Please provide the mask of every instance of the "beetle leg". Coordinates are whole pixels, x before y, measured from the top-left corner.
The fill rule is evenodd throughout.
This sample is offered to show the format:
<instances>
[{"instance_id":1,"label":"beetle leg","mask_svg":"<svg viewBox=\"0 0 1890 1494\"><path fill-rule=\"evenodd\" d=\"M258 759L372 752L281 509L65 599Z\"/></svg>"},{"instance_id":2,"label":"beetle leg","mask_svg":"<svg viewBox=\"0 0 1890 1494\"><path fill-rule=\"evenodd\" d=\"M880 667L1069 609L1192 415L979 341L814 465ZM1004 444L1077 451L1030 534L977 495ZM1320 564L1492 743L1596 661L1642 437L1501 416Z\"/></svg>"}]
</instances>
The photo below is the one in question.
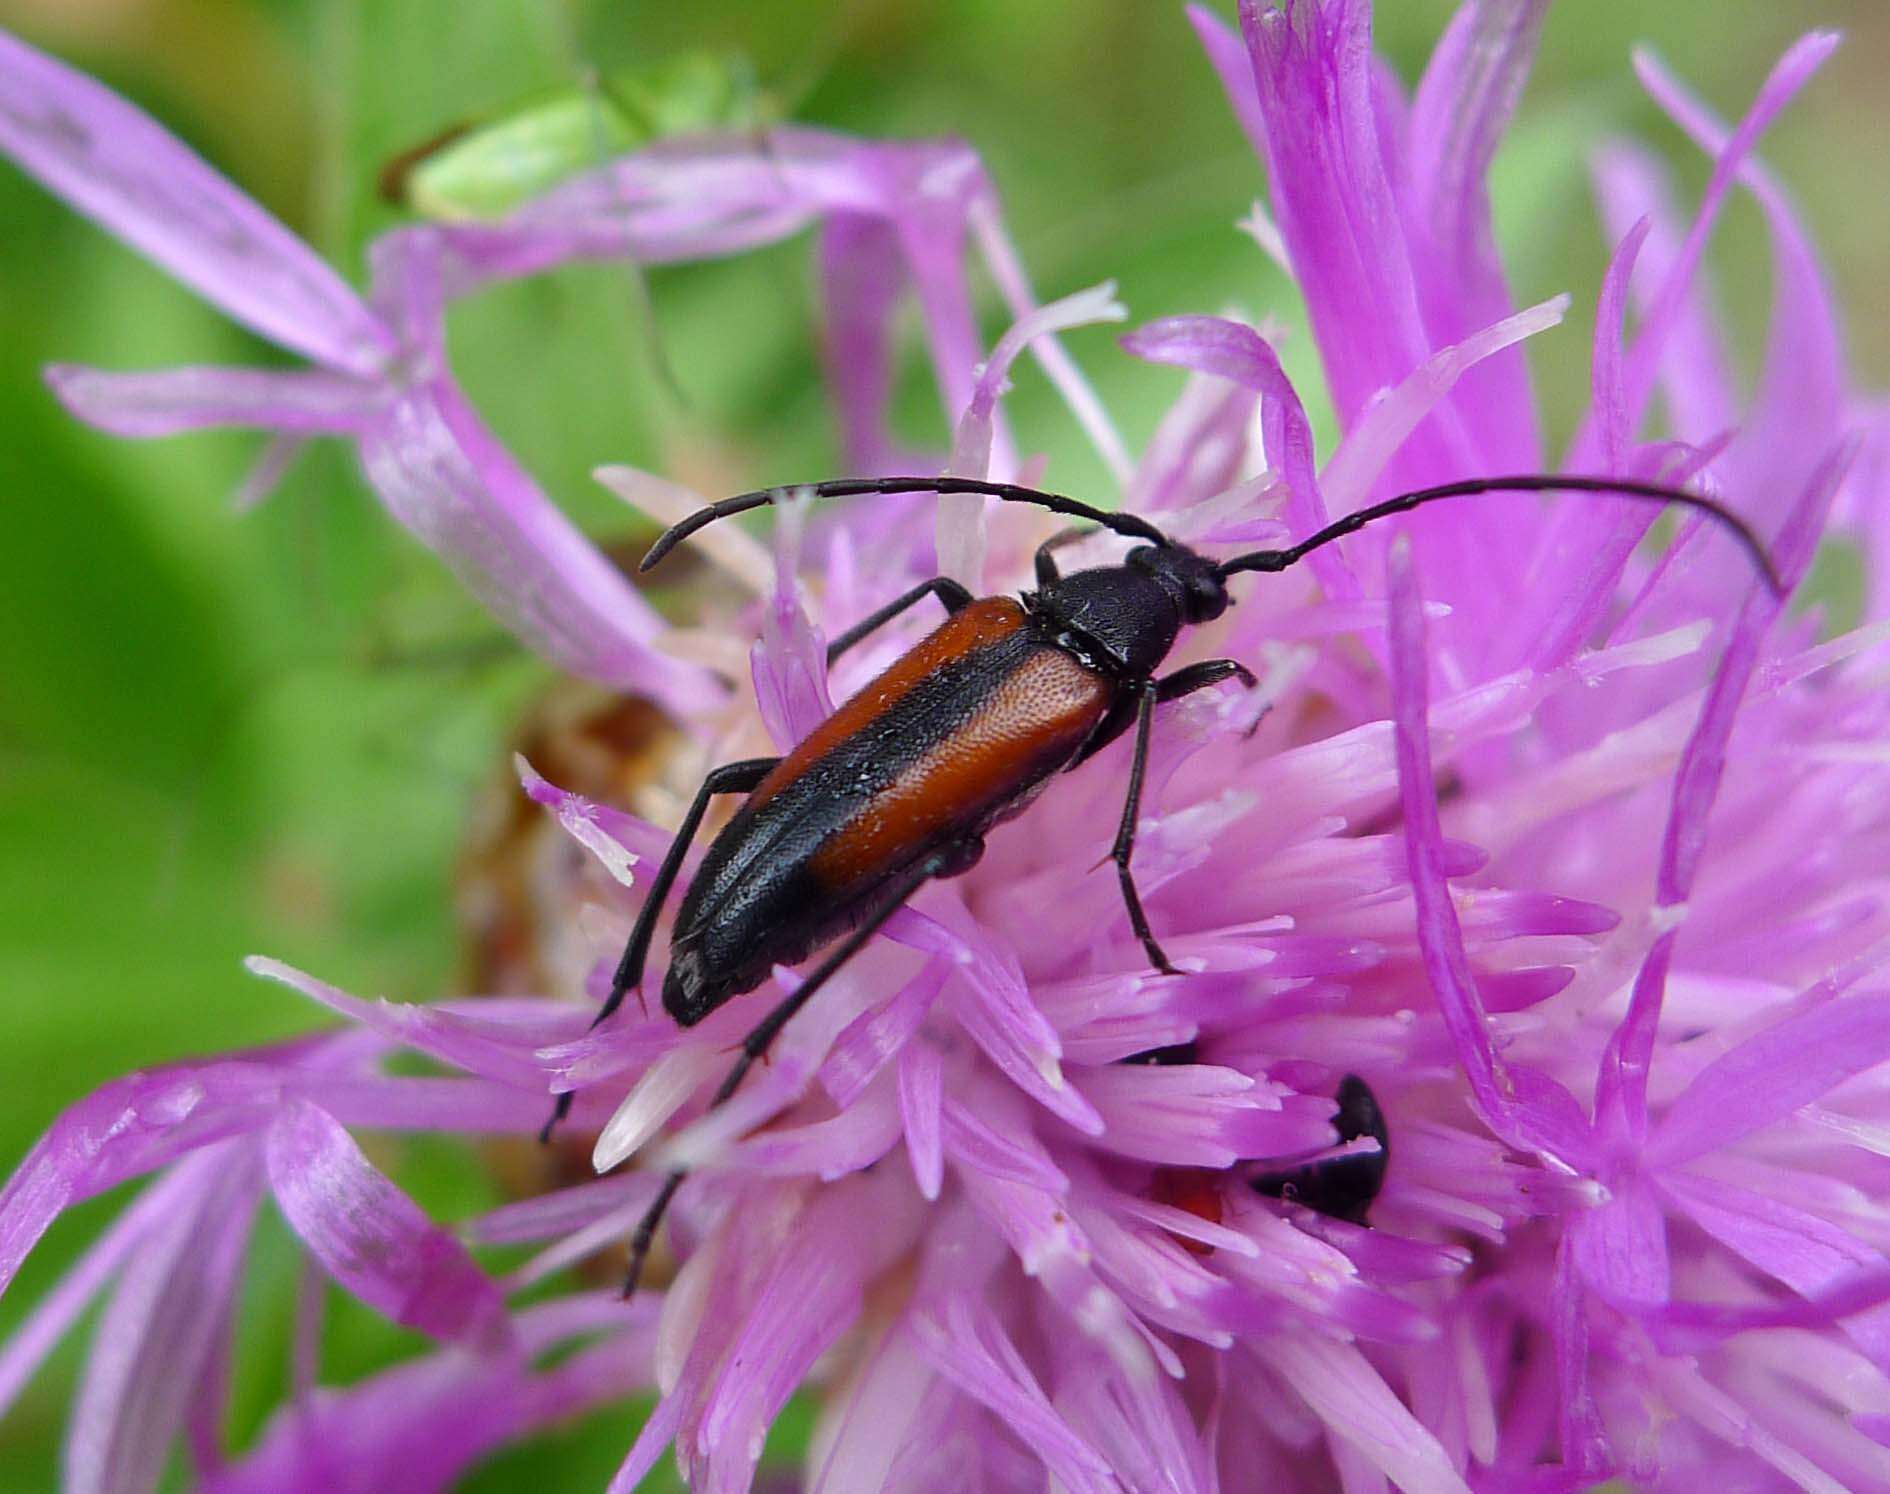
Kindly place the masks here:
<instances>
[{"instance_id":1,"label":"beetle leg","mask_svg":"<svg viewBox=\"0 0 1890 1494\"><path fill-rule=\"evenodd\" d=\"M1153 966L1163 974L1181 974L1170 962L1151 932L1133 880L1131 861L1151 736L1154 709L1159 697L1160 686L1150 679L1140 687L1136 716L1136 738L1123 814L1111 855L1117 866L1121 889L1133 932L1141 942Z\"/></svg>"},{"instance_id":2,"label":"beetle leg","mask_svg":"<svg viewBox=\"0 0 1890 1494\"><path fill-rule=\"evenodd\" d=\"M943 847L914 866L890 898L836 948L742 1040L742 1052L707 1105L711 1111L731 1098L755 1062L764 1057L779 1032L825 983L831 979L927 881L968 869L983 848L975 841L963 847ZM633 1296L656 1231L688 1171L679 1169L669 1173L660 1192L639 1221L630 1243L630 1262L622 1295Z\"/></svg>"},{"instance_id":3,"label":"beetle leg","mask_svg":"<svg viewBox=\"0 0 1890 1494\"><path fill-rule=\"evenodd\" d=\"M1048 588L1060 579L1060 574L1053 552L1060 536L1053 536L1039 546L1034 555L1034 570L1038 588Z\"/></svg>"},{"instance_id":4,"label":"beetle leg","mask_svg":"<svg viewBox=\"0 0 1890 1494\"><path fill-rule=\"evenodd\" d=\"M939 576L920 584L876 611L838 636L828 647L826 662L830 665L847 650L928 595L936 595L949 614L954 614L972 600L972 595L964 586L948 577Z\"/></svg>"},{"instance_id":5,"label":"beetle leg","mask_svg":"<svg viewBox=\"0 0 1890 1494\"><path fill-rule=\"evenodd\" d=\"M1054 557L1054 551L1084 538L1095 531L1072 526L1057 532L1044 541L1034 553L1034 571L1039 587L1048 587L1060 578L1060 573Z\"/></svg>"},{"instance_id":6,"label":"beetle leg","mask_svg":"<svg viewBox=\"0 0 1890 1494\"><path fill-rule=\"evenodd\" d=\"M1188 666L1157 682L1157 704L1168 702L1237 675L1249 689L1257 686L1257 680L1245 666L1232 659L1219 659ZM1126 692L1116 702L1069 766L1072 771L1112 743L1136 721L1140 696Z\"/></svg>"},{"instance_id":7,"label":"beetle leg","mask_svg":"<svg viewBox=\"0 0 1890 1494\"><path fill-rule=\"evenodd\" d=\"M757 758L730 763L712 770L706 777L681 824L650 887L615 972L609 994L591 1022L592 1030L609 1018L641 980L657 920L711 799L718 794L753 791L780 758ZM548 1142L555 1127L569 1113L574 1092L567 1091L557 1097L553 1113L539 1133L541 1143Z\"/></svg>"},{"instance_id":8,"label":"beetle leg","mask_svg":"<svg viewBox=\"0 0 1890 1494\"><path fill-rule=\"evenodd\" d=\"M1246 666L1233 659L1215 659L1194 664L1183 668L1157 682L1157 700L1162 703L1173 701L1236 675L1249 690L1257 687L1257 679Z\"/></svg>"}]
</instances>

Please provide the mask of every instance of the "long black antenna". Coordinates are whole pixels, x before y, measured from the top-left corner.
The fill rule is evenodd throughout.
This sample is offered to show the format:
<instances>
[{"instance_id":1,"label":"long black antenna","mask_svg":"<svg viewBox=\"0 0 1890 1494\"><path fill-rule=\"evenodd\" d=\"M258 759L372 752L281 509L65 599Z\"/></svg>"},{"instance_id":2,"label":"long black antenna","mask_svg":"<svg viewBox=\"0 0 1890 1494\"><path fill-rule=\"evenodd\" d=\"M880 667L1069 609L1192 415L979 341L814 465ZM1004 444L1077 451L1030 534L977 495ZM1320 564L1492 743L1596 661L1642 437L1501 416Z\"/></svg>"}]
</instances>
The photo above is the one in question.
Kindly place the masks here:
<instances>
[{"instance_id":1,"label":"long black antenna","mask_svg":"<svg viewBox=\"0 0 1890 1494\"><path fill-rule=\"evenodd\" d=\"M1463 480L1409 492L1349 514L1288 549L1255 551L1232 559L1217 567L1222 578L1244 571L1277 572L1289 568L1314 550L1356 532L1379 519L1445 499L1498 492L1581 492L1609 494L1688 507L1711 517L1731 532L1748 552L1773 593L1783 595L1786 588L1762 542L1743 519L1717 502L1686 490L1628 479L1577 475L1529 474Z\"/></svg>"},{"instance_id":2,"label":"long black antenna","mask_svg":"<svg viewBox=\"0 0 1890 1494\"><path fill-rule=\"evenodd\" d=\"M1172 543L1157 527L1134 515L1104 510L1071 498L1017 485L950 476L837 479L811 484L778 486L730 497L695 512L668 529L649 550L638 569L647 572L684 539L717 520L778 502L805 491L821 498L925 492L944 494L974 494L1042 507L1056 513L1090 521L1119 534L1169 548Z\"/></svg>"}]
</instances>

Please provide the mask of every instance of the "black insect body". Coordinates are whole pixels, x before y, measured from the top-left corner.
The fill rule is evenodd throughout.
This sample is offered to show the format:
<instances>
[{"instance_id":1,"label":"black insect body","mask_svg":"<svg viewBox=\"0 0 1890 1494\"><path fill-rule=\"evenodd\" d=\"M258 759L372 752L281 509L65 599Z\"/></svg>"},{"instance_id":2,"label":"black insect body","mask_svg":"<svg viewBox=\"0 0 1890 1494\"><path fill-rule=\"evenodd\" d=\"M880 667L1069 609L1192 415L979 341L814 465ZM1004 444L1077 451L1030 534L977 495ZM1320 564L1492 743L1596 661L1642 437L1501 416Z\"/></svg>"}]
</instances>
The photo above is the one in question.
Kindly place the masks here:
<instances>
[{"instance_id":1,"label":"black insect body","mask_svg":"<svg viewBox=\"0 0 1890 1494\"><path fill-rule=\"evenodd\" d=\"M1305 1206L1327 1216L1362 1225L1382 1189L1390 1159L1389 1128L1374 1093L1357 1074L1343 1077L1335 1096L1339 1108L1332 1121L1341 1143L1367 1138L1377 1141L1377 1150L1318 1161L1285 1171L1262 1174L1252 1179L1252 1187L1259 1193Z\"/></svg>"},{"instance_id":2,"label":"black insect body","mask_svg":"<svg viewBox=\"0 0 1890 1494\"><path fill-rule=\"evenodd\" d=\"M1164 1067L1193 1065L1199 1062L1199 1050L1196 1042L1188 1041L1142 1051L1124 1058L1120 1062L1127 1064Z\"/></svg>"},{"instance_id":3,"label":"black insect body","mask_svg":"<svg viewBox=\"0 0 1890 1494\"><path fill-rule=\"evenodd\" d=\"M922 491L982 494L1082 519L1138 542L1118 564L1060 575L1049 541L1035 555L1036 588L1018 598L978 598L943 576L914 587L835 639L829 661L931 595L949 614L940 627L844 704L786 756L730 763L707 775L650 887L597 1021L605 1021L641 982L657 920L713 796L739 792L748 798L715 840L683 897L673 928L662 1002L682 1027L762 984L774 965L795 963L837 939L830 952L750 1032L710 1106L725 1102L783 1027L922 885L974 867L989 829L1022 811L1053 779L1134 728L1135 746L1113 849L1127 920L1157 971L1176 973L1147 924L1130 864L1156 706L1232 678L1255 684L1243 664L1220 658L1157 675L1184 628L1216 619L1229 607L1228 578L1244 571L1275 572L1377 519L1444 499L1496 491L1602 491L1698 508L1729 526L1777 586L1762 550L1742 521L1697 494L1613 479L1536 475L1467 481L1410 493L1350 514L1288 549L1254 551L1218 564L1171 540L1147 521L1034 489L948 477L845 480L813 485L812 494L828 497ZM645 570L703 525L805 489L775 488L724 500L673 526L648 553ZM673 1172L635 1232L627 1291L633 1289L657 1225L684 1176ZM569 1108L563 1095L545 1133Z\"/></svg>"}]
</instances>

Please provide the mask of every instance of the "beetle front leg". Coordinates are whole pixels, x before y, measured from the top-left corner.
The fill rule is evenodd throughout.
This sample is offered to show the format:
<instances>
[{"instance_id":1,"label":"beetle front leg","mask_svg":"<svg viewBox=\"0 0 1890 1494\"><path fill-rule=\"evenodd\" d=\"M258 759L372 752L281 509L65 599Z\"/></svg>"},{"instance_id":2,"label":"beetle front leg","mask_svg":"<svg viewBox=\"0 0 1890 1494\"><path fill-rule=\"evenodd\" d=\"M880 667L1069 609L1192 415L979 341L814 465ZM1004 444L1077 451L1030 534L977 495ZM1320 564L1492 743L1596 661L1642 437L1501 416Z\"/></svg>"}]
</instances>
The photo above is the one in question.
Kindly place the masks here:
<instances>
[{"instance_id":1,"label":"beetle front leg","mask_svg":"<svg viewBox=\"0 0 1890 1494\"><path fill-rule=\"evenodd\" d=\"M1131 863L1147 761L1150 747L1154 709L1160 697L1160 686L1150 679L1140 686L1136 715L1136 737L1124 810L1111 855L1117 866L1120 886L1132 929L1147 953L1151 963L1161 973L1175 975L1182 973L1171 964L1149 927L1133 878Z\"/></svg>"},{"instance_id":2,"label":"beetle front leg","mask_svg":"<svg viewBox=\"0 0 1890 1494\"><path fill-rule=\"evenodd\" d=\"M1167 703L1218 683L1231 677L1238 677L1248 690L1257 688L1258 680L1247 667L1236 660L1223 658L1205 661L1185 667L1156 682L1157 698L1160 703Z\"/></svg>"},{"instance_id":3,"label":"beetle front leg","mask_svg":"<svg viewBox=\"0 0 1890 1494\"><path fill-rule=\"evenodd\" d=\"M1083 538L1093 532L1072 526L1059 531L1048 538L1036 549L1034 556L1034 572L1039 589L1048 587L1061 578L1054 554L1056 550Z\"/></svg>"},{"instance_id":4,"label":"beetle front leg","mask_svg":"<svg viewBox=\"0 0 1890 1494\"><path fill-rule=\"evenodd\" d=\"M1165 703L1209 687L1231 677L1238 677L1248 690L1256 689L1259 681L1247 667L1233 659L1217 659L1201 662L1181 669L1157 682L1158 700ZM1245 730L1244 736L1252 738L1268 711L1264 707Z\"/></svg>"}]
</instances>

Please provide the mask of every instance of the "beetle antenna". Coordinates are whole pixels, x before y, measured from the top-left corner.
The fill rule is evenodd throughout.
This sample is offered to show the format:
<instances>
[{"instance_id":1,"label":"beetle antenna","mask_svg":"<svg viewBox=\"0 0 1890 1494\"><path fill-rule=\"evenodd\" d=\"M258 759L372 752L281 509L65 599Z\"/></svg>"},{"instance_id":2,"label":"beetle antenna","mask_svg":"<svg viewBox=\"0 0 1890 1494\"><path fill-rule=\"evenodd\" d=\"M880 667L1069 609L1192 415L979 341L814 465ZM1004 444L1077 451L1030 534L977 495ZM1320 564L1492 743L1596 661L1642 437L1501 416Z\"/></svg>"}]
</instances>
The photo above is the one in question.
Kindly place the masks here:
<instances>
[{"instance_id":1,"label":"beetle antenna","mask_svg":"<svg viewBox=\"0 0 1890 1494\"><path fill-rule=\"evenodd\" d=\"M1242 571L1276 572L1285 570L1315 550L1358 531L1377 520L1446 499L1498 492L1571 492L1600 493L1688 507L1714 519L1740 542L1774 594L1783 595L1786 588L1763 544L1745 520L1716 501L1679 488L1621 478L1576 475L1528 474L1463 480L1409 492L1348 514L1288 549L1255 551L1233 558L1216 568L1221 579Z\"/></svg>"},{"instance_id":2,"label":"beetle antenna","mask_svg":"<svg viewBox=\"0 0 1890 1494\"><path fill-rule=\"evenodd\" d=\"M1104 510L1068 497L1018 485L952 476L835 479L814 484L777 486L720 500L686 517L662 534L641 561L639 571L648 571L684 539L717 520L772 504L806 491L821 498L925 492L944 494L976 494L1041 507L1062 515L1088 520L1125 537L1142 540L1167 548L1173 544L1157 527L1134 515Z\"/></svg>"}]
</instances>

